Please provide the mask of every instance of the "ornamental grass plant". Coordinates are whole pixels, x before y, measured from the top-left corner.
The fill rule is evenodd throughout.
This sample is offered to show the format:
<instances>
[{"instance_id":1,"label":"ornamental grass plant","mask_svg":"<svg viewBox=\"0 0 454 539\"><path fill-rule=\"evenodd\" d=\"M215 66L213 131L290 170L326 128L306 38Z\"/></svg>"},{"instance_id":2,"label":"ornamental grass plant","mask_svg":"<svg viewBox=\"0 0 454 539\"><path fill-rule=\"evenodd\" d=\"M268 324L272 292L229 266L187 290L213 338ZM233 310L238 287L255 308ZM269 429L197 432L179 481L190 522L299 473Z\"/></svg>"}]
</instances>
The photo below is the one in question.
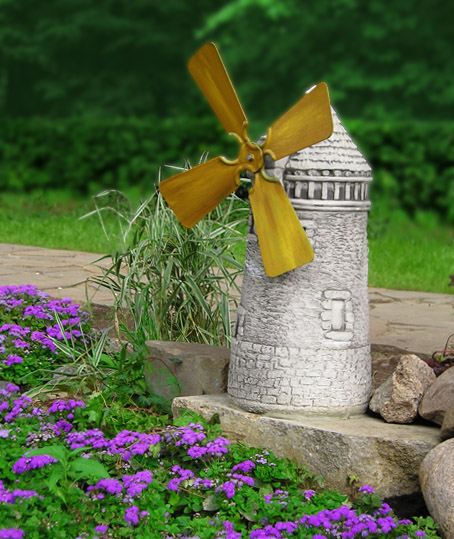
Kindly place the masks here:
<instances>
[{"instance_id":1,"label":"ornamental grass plant","mask_svg":"<svg viewBox=\"0 0 454 539\"><path fill-rule=\"evenodd\" d=\"M78 312L65 313L75 319L79 311L68 299L56 304L35 287L1 287L0 317L3 339L1 378L12 380L16 375L20 377L22 389L16 383L4 382L0 392L0 539L117 539L121 537L151 539L215 539L265 538L346 539L374 538L415 539L421 537L438 537L432 518L399 519L368 485L353 489L350 496L321 488L322 479L314 476L303 466L275 457L270 451L231 443L223 435L219 425L189 413L172 419L152 409L140 409L130 400L121 400L115 390L115 377L107 385L81 399L77 391L66 398L39 393L32 399L26 390L30 388L17 368L31 368L38 356L31 343L45 355L48 369L62 364L63 358L54 364L49 344L68 340L72 322L63 323L63 309L75 308ZM13 340L19 340L22 362L7 361ZM39 332L40 340L32 340L32 332ZM80 316L79 327L90 322ZM47 307L39 308L41 300Z\"/></svg>"},{"instance_id":2,"label":"ornamental grass plant","mask_svg":"<svg viewBox=\"0 0 454 539\"><path fill-rule=\"evenodd\" d=\"M106 191L94 197L96 209L84 217L97 216L106 237L110 238L110 232L105 223L105 215L116 216L121 231L117 241L118 249L98 260L102 275L91 279L99 286L109 289L113 295L117 325L136 348L148 340L185 341L229 346L231 329L230 312L231 291L238 290L235 279L244 267L235 257L235 244L244 243L248 214L247 205L237 197L231 196L208 216L191 229L183 228L157 190L134 210L126 196L117 191ZM110 258L110 265L100 264Z\"/></svg>"}]
</instances>

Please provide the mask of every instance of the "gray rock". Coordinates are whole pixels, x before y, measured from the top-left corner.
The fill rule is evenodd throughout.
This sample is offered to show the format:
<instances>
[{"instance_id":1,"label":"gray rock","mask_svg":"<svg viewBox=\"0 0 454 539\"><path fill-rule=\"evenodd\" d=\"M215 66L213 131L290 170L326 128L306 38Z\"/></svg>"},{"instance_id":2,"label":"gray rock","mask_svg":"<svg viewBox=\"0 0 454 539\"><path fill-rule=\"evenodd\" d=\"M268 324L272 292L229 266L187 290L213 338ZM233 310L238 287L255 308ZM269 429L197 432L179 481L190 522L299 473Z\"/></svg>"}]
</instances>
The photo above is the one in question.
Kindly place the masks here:
<instances>
[{"instance_id":1,"label":"gray rock","mask_svg":"<svg viewBox=\"0 0 454 539\"><path fill-rule=\"evenodd\" d=\"M440 444L429 452L422 462L419 474L419 478L422 492L428 509L431 515L440 527L440 531L446 539L450 539L454 538L454 439L450 439Z\"/></svg>"},{"instance_id":2,"label":"gray rock","mask_svg":"<svg viewBox=\"0 0 454 539\"><path fill-rule=\"evenodd\" d=\"M454 437L454 399L453 399L450 406L444 416L441 428L440 435L441 439L444 440Z\"/></svg>"},{"instance_id":3,"label":"gray rock","mask_svg":"<svg viewBox=\"0 0 454 539\"><path fill-rule=\"evenodd\" d=\"M446 412L450 407L454 399L454 367L451 367L439 376L426 392L420 404L418 412L420 416L439 425L443 424L443 419Z\"/></svg>"},{"instance_id":4,"label":"gray rock","mask_svg":"<svg viewBox=\"0 0 454 539\"><path fill-rule=\"evenodd\" d=\"M150 352L149 356L145 363L145 381L147 389L150 393L154 393L168 399L181 395L195 395L214 394L226 392L230 352L229 348L192 343L157 341L146 341Z\"/></svg>"},{"instance_id":5,"label":"gray rock","mask_svg":"<svg viewBox=\"0 0 454 539\"><path fill-rule=\"evenodd\" d=\"M386 422L395 423L411 423L417 415L420 402L427 388L433 383L436 378L433 369L429 366L417 356L413 354L409 354L401 357L394 372L380 387L376 389L369 404L370 409L375 412L380 414Z\"/></svg>"},{"instance_id":6,"label":"gray rock","mask_svg":"<svg viewBox=\"0 0 454 539\"><path fill-rule=\"evenodd\" d=\"M279 414L274 412L261 415L247 412L230 402L227 395L208 395L204 396L175 398L173 402L173 412L178 415L184 409L189 409L208 419L217 413L224 434L231 442L242 442L254 447L266 447L280 457L286 457L306 466L312 474L324 476L324 487L348 493L348 475L353 474L358 476L360 483L372 485L380 496L386 498L419 493L418 473L421 462L428 452L439 443L439 429L433 426L388 424L380 419L363 415L341 418L306 416L299 413Z\"/></svg>"}]
</instances>

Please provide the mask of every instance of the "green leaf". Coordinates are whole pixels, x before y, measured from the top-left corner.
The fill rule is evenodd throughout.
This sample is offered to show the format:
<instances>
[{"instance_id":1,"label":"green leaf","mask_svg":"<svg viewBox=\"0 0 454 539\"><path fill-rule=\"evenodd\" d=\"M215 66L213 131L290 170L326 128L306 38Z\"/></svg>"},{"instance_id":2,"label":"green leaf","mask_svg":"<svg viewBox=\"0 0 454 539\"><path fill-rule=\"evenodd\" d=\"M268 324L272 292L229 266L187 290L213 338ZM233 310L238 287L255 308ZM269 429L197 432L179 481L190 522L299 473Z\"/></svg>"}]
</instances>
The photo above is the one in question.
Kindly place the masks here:
<instances>
[{"instance_id":1,"label":"green leaf","mask_svg":"<svg viewBox=\"0 0 454 539\"><path fill-rule=\"evenodd\" d=\"M75 459L70 462L70 467L71 471L80 473L82 477L87 477L92 476L96 478L109 478L110 476L106 468L98 461L92 459L88 459L81 457Z\"/></svg>"},{"instance_id":2,"label":"green leaf","mask_svg":"<svg viewBox=\"0 0 454 539\"><path fill-rule=\"evenodd\" d=\"M217 495L213 494L210 494L204 501L202 505L204 510L207 511L217 511L220 507L220 506L217 502Z\"/></svg>"},{"instance_id":3,"label":"green leaf","mask_svg":"<svg viewBox=\"0 0 454 539\"><path fill-rule=\"evenodd\" d=\"M52 457L57 459L61 464L66 463L69 452L68 450L61 446L52 445L37 449L35 449L27 453L27 456L31 456L48 455Z\"/></svg>"},{"instance_id":4,"label":"green leaf","mask_svg":"<svg viewBox=\"0 0 454 539\"><path fill-rule=\"evenodd\" d=\"M46 481L46 483L48 487L51 492L55 493L55 487L59 480L63 478L62 468L60 467L55 469L54 469L50 476Z\"/></svg>"}]
</instances>

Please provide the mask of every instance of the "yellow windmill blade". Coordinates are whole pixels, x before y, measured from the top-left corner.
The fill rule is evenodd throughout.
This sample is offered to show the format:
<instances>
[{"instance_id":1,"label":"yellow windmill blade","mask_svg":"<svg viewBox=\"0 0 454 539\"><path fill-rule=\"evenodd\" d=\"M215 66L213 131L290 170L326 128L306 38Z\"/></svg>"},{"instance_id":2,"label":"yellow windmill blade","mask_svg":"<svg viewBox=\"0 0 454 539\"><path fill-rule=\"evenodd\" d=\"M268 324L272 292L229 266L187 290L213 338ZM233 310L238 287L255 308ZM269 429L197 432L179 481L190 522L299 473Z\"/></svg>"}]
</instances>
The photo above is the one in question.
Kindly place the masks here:
<instances>
[{"instance_id":1,"label":"yellow windmill blade","mask_svg":"<svg viewBox=\"0 0 454 539\"><path fill-rule=\"evenodd\" d=\"M313 260L314 256L313 250L307 238L303 228L281 184L265 180L261 173L256 173L254 184L249 193L249 197L253 214L255 227L265 271L268 276L274 277L303 265Z\"/></svg>"},{"instance_id":2,"label":"yellow windmill blade","mask_svg":"<svg viewBox=\"0 0 454 539\"><path fill-rule=\"evenodd\" d=\"M233 86L217 49L213 43L207 43L189 60L189 71L208 101L227 133L235 133L242 138L243 134L243 128L246 118Z\"/></svg>"},{"instance_id":3,"label":"yellow windmill blade","mask_svg":"<svg viewBox=\"0 0 454 539\"><path fill-rule=\"evenodd\" d=\"M176 215L181 224L189 229L210 212L240 185L238 165L228 163L219 156L213 159L165 180L159 184L159 189L164 198Z\"/></svg>"},{"instance_id":4,"label":"yellow windmill blade","mask_svg":"<svg viewBox=\"0 0 454 539\"><path fill-rule=\"evenodd\" d=\"M274 277L311 261L314 255L311 246L288 198L278 180L267 176L264 167L264 158L266 154L278 159L316 143L330 136L333 128L327 88L323 82L319 84L269 128L267 139L262 147L251 141L247 134L247 121L230 79L214 44L210 43L202 47L189 62L190 71L226 131L235 135L240 144L239 154L235 162L219 157L166 180L160 184L161 192L184 226L191 227L214 208L239 185L239 172L246 170L254 174L255 182L250 192L250 198L255 225L265 270L268 275Z\"/></svg>"},{"instance_id":5,"label":"yellow windmill blade","mask_svg":"<svg viewBox=\"0 0 454 539\"><path fill-rule=\"evenodd\" d=\"M304 95L301 99L269 128L266 140L263 149L268 151L276 160L291 154L328 138L333 133L333 124L327 85L321 82Z\"/></svg>"}]
</instances>

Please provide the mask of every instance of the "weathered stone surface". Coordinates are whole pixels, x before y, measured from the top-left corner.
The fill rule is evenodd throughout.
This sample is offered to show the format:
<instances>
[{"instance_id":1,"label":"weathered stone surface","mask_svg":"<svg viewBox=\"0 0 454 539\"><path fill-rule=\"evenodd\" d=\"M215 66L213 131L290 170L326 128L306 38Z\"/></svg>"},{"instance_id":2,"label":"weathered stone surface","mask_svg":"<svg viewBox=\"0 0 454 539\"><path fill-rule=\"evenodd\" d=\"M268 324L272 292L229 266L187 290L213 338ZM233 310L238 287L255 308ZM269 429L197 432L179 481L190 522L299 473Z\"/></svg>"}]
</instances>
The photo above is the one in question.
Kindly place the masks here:
<instances>
[{"instance_id":1,"label":"weathered stone surface","mask_svg":"<svg viewBox=\"0 0 454 539\"><path fill-rule=\"evenodd\" d=\"M453 399L450 406L446 412L443 419L442 426L441 424L440 439L445 440L454 437L454 399Z\"/></svg>"},{"instance_id":2,"label":"weathered stone surface","mask_svg":"<svg viewBox=\"0 0 454 539\"><path fill-rule=\"evenodd\" d=\"M423 418L431 421L439 425L442 424L444 416L454 399L454 367L451 367L436 379L426 392L420 404L418 412Z\"/></svg>"},{"instance_id":3,"label":"weathered stone surface","mask_svg":"<svg viewBox=\"0 0 454 539\"><path fill-rule=\"evenodd\" d=\"M150 351L150 355L145 364L145 379L147 390L167 398L172 398L179 395L194 395L215 394L225 392L227 385L228 368L230 352L228 348L192 343L157 341L147 341L147 345ZM174 381L178 379L178 386Z\"/></svg>"},{"instance_id":4,"label":"weathered stone surface","mask_svg":"<svg viewBox=\"0 0 454 539\"><path fill-rule=\"evenodd\" d=\"M385 497L402 496L419 492L418 473L420 464L425 456L439 441L437 427L425 426L387 424L381 420L364 415L348 418L306 417L296 412L288 415L273 413L262 415L246 412L230 402L225 394L208 396L175 398L173 402L173 409L176 414L184 408L192 410L207 418L219 413L221 426L225 435L232 441L240 441L256 447L266 447L279 456L293 459L308 466L311 472L325 477L325 486L346 492L348 474L356 474L361 482L371 484L379 495Z\"/></svg>"},{"instance_id":5,"label":"weathered stone surface","mask_svg":"<svg viewBox=\"0 0 454 539\"><path fill-rule=\"evenodd\" d=\"M454 439L450 439L440 444L429 452L422 462L419 475L421 489L428 509L431 515L440 526L440 530L446 539L450 539L454 538Z\"/></svg>"},{"instance_id":6,"label":"weathered stone surface","mask_svg":"<svg viewBox=\"0 0 454 539\"><path fill-rule=\"evenodd\" d=\"M418 407L424 393L436 378L435 371L417 356L413 354L409 354L401 357L394 372L374 393L371 399L369 406L371 410L381 415L385 421L393 423L411 423L417 415L418 411Z\"/></svg>"}]
</instances>

